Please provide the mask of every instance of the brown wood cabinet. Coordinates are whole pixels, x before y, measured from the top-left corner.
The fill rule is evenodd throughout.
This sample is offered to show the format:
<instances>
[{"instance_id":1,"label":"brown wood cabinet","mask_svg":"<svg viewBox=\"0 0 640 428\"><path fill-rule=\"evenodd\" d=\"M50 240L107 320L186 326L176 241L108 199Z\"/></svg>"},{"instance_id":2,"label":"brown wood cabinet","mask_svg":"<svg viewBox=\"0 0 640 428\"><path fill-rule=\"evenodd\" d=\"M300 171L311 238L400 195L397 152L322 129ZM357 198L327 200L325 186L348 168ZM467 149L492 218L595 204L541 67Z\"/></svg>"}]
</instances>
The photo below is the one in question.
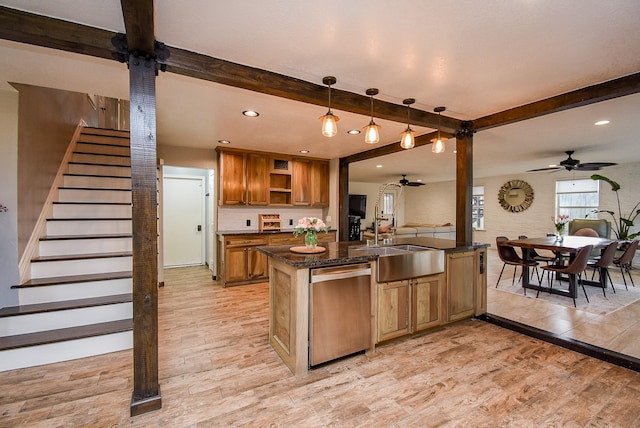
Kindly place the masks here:
<instances>
[{"instance_id":1,"label":"brown wood cabinet","mask_svg":"<svg viewBox=\"0 0 640 428\"><path fill-rule=\"evenodd\" d=\"M219 200L221 205L282 206L290 206L294 205L323 207L329 205L329 162L325 160L297 157L293 158L289 156L262 152L251 152L239 150L218 148L219 158L219 170L220 194Z\"/></svg>"},{"instance_id":2,"label":"brown wood cabinet","mask_svg":"<svg viewBox=\"0 0 640 428\"><path fill-rule=\"evenodd\" d=\"M424 330L442 324L443 320L441 310L442 303L443 278L441 274L411 279L378 284L378 315L377 338L378 342L391 339Z\"/></svg>"},{"instance_id":3,"label":"brown wood cabinet","mask_svg":"<svg viewBox=\"0 0 640 428\"><path fill-rule=\"evenodd\" d=\"M476 290L477 285L476 278L477 272L476 251L464 251L462 252L448 253L446 262L447 290L447 317L448 321L454 321L460 319L467 318L475 314Z\"/></svg>"},{"instance_id":4,"label":"brown wood cabinet","mask_svg":"<svg viewBox=\"0 0 640 428\"><path fill-rule=\"evenodd\" d=\"M224 286L242 283L263 281L268 278L267 265L267 259L266 255L258 251L256 247L262 245L267 245L267 237L262 235L233 235L224 238L224 259L223 263L224 281Z\"/></svg>"}]
</instances>

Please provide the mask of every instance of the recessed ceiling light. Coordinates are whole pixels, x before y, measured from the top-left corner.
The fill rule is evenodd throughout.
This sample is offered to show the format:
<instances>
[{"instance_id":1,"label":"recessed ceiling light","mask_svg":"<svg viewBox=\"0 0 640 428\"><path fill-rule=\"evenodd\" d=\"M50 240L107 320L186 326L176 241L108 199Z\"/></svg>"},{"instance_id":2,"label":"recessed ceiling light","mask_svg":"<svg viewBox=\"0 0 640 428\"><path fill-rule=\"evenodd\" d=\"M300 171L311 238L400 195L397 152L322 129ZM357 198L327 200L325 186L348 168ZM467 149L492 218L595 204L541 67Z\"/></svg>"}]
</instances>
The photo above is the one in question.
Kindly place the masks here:
<instances>
[{"instance_id":1,"label":"recessed ceiling light","mask_svg":"<svg viewBox=\"0 0 640 428\"><path fill-rule=\"evenodd\" d=\"M357 129L353 129L346 132L351 135L356 135L360 133L361 131Z\"/></svg>"},{"instance_id":2,"label":"recessed ceiling light","mask_svg":"<svg viewBox=\"0 0 640 428\"><path fill-rule=\"evenodd\" d=\"M230 144L230 141L222 139L221 139L217 141L219 142L217 143L224 144Z\"/></svg>"},{"instance_id":3,"label":"recessed ceiling light","mask_svg":"<svg viewBox=\"0 0 640 428\"><path fill-rule=\"evenodd\" d=\"M245 112L244 110L242 114L248 117L255 117L259 116L259 113L257 111L251 110L246 110Z\"/></svg>"},{"instance_id":4,"label":"recessed ceiling light","mask_svg":"<svg viewBox=\"0 0 640 428\"><path fill-rule=\"evenodd\" d=\"M382 168L383 166L379 164L380 165L376 165L376 168Z\"/></svg>"},{"instance_id":5,"label":"recessed ceiling light","mask_svg":"<svg viewBox=\"0 0 640 428\"><path fill-rule=\"evenodd\" d=\"M596 122L593 124L597 126L609 124L611 122L608 120L601 120Z\"/></svg>"},{"instance_id":6,"label":"recessed ceiling light","mask_svg":"<svg viewBox=\"0 0 640 428\"><path fill-rule=\"evenodd\" d=\"M298 152L305 154L309 153L309 150L305 149L301 150Z\"/></svg>"},{"instance_id":7,"label":"recessed ceiling light","mask_svg":"<svg viewBox=\"0 0 640 428\"><path fill-rule=\"evenodd\" d=\"M415 181L419 182L422 182L422 179L418 179Z\"/></svg>"}]
</instances>

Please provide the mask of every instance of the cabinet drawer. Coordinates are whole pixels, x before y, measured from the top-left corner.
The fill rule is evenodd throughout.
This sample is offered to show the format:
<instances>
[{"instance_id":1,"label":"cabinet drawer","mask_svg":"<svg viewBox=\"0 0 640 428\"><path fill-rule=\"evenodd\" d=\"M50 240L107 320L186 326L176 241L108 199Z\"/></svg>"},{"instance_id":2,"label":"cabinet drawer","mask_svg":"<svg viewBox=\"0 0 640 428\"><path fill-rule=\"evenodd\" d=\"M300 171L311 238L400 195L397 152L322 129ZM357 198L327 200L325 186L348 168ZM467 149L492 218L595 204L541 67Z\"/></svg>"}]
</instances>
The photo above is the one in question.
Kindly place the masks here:
<instances>
[{"instance_id":1,"label":"cabinet drawer","mask_svg":"<svg viewBox=\"0 0 640 428\"><path fill-rule=\"evenodd\" d=\"M278 245L299 244L304 243L304 235L300 235L297 237L293 236L293 234L277 234L269 237L269 245Z\"/></svg>"},{"instance_id":2,"label":"cabinet drawer","mask_svg":"<svg viewBox=\"0 0 640 428\"><path fill-rule=\"evenodd\" d=\"M267 245L268 242L267 237L263 236L255 235L238 235L240 236L225 237L225 244L227 248L233 247L244 246L252 246Z\"/></svg>"}]
</instances>

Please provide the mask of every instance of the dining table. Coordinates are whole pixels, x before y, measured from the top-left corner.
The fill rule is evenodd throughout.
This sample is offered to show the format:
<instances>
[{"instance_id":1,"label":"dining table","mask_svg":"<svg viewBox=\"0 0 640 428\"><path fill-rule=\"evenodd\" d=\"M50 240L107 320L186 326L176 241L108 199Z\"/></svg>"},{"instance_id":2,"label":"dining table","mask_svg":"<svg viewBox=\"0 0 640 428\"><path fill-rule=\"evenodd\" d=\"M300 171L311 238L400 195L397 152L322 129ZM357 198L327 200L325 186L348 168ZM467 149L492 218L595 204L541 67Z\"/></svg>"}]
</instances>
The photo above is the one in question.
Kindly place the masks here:
<instances>
[{"instance_id":1,"label":"dining table","mask_svg":"<svg viewBox=\"0 0 640 428\"><path fill-rule=\"evenodd\" d=\"M613 241L609 239L603 238L567 235L569 236L556 236L536 237L521 239L506 240L503 244L521 248L523 252L523 258L528 259L532 259L531 254L531 250L546 250L551 251L558 256L558 260L562 260L562 256L568 255L568 263L571 263L580 249L585 246L592 245L594 249L602 250ZM530 282L529 266L524 265L522 275L522 284L524 289L532 289L567 296L575 299L577 296L577 283L575 274L569 274L567 279L569 283L568 289L545 287L542 283L536 284ZM607 279L606 268L600 273L598 281L594 281L583 279L583 284L606 288L607 286Z\"/></svg>"}]
</instances>

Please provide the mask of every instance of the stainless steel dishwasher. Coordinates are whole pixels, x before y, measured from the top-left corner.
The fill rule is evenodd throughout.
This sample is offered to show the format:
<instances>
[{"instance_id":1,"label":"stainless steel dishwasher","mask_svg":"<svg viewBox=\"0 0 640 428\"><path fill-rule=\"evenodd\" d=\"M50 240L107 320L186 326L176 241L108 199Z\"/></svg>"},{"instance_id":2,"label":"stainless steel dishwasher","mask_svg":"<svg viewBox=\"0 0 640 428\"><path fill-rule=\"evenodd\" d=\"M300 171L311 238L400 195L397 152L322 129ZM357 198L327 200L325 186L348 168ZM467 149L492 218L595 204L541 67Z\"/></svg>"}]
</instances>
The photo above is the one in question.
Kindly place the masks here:
<instances>
[{"instance_id":1,"label":"stainless steel dishwasher","mask_svg":"<svg viewBox=\"0 0 640 428\"><path fill-rule=\"evenodd\" d=\"M371 310L371 267L369 263L356 264L312 269L310 275L310 337L309 364L312 366L370 348L372 315Z\"/></svg>"}]
</instances>

